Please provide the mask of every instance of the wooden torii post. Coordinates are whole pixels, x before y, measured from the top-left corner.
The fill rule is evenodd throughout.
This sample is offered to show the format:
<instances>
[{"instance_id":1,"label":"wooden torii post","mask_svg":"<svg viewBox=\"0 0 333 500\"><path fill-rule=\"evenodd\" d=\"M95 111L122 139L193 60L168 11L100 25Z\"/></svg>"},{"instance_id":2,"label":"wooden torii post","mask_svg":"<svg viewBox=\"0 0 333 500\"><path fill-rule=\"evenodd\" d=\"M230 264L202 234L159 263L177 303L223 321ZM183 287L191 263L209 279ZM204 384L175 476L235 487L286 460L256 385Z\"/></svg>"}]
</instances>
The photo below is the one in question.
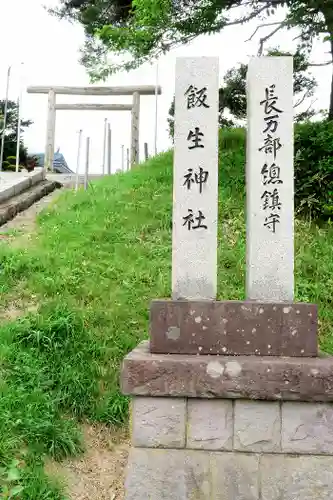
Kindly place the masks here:
<instances>
[{"instance_id":1,"label":"wooden torii post","mask_svg":"<svg viewBox=\"0 0 333 500\"><path fill-rule=\"evenodd\" d=\"M130 161L132 166L139 162L139 128L140 106L140 96L154 95L161 94L161 87L142 85L144 86L101 87L97 86L79 87L53 86L31 86L27 88L27 93L36 94L48 94L48 103L47 126L44 169L48 170L53 170L53 165L55 138L56 110L81 110L86 111L90 110L101 111L131 111L131 148ZM56 104L56 94L64 95L120 96L133 95L132 104Z\"/></svg>"}]
</instances>

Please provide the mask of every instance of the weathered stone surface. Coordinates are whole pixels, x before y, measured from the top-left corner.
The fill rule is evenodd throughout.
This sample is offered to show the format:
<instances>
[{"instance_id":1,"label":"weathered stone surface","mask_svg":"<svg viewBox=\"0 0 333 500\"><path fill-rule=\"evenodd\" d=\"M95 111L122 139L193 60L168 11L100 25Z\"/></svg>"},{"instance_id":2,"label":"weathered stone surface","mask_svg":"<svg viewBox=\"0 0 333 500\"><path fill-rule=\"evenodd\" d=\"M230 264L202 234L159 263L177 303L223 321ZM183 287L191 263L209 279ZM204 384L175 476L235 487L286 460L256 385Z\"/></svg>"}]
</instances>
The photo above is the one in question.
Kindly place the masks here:
<instances>
[{"instance_id":1,"label":"weathered stone surface","mask_svg":"<svg viewBox=\"0 0 333 500\"><path fill-rule=\"evenodd\" d=\"M247 298L254 300L285 301L293 301L294 295L294 183L293 152L293 57L268 57L250 58L247 73L247 147L246 164L247 218L247 274L246 278Z\"/></svg>"},{"instance_id":2,"label":"weathered stone surface","mask_svg":"<svg viewBox=\"0 0 333 500\"><path fill-rule=\"evenodd\" d=\"M135 397L132 402L132 442L134 446L141 447L185 448L186 411L186 401L182 398L167 398Z\"/></svg>"},{"instance_id":3,"label":"weathered stone surface","mask_svg":"<svg viewBox=\"0 0 333 500\"><path fill-rule=\"evenodd\" d=\"M294 456L279 454L257 454L236 452L211 452L195 450L185 450L133 448L130 451L125 483L125 500L290 500L332 500L333 482L333 457L323 456Z\"/></svg>"},{"instance_id":4,"label":"weathered stone surface","mask_svg":"<svg viewBox=\"0 0 333 500\"><path fill-rule=\"evenodd\" d=\"M185 498L189 500L209 500L213 498L212 491L212 484L211 459L210 454L206 452L187 450L184 454L185 492L186 490Z\"/></svg>"},{"instance_id":5,"label":"weathered stone surface","mask_svg":"<svg viewBox=\"0 0 333 500\"><path fill-rule=\"evenodd\" d=\"M333 455L333 404L321 404L297 403L285 402L282 406L282 452L313 454L326 454Z\"/></svg>"},{"instance_id":6,"label":"weathered stone surface","mask_svg":"<svg viewBox=\"0 0 333 500\"><path fill-rule=\"evenodd\" d=\"M150 348L153 353L208 354L237 355L246 355L317 356L317 306L313 304L299 303L276 303L240 301L186 301L156 300L151 302L150 315Z\"/></svg>"},{"instance_id":7,"label":"weathered stone surface","mask_svg":"<svg viewBox=\"0 0 333 500\"><path fill-rule=\"evenodd\" d=\"M193 452L189 450L158 450L138 448L132 448L130 452L125 484L126 491L125 500L142 500L146 499L153 500L209 500L212 498L211 493L211 478L210 457L209 453L204 453L199 451Z\"/></svg>"},{"instance_id":8,"label":"weathered stone surface","mask_svg":"<svg viewBox=\"0 0 333 500\"><path fill-rule=\"evenodd\" d=\"M173 223L172 246L172 295L174 299L182 298L211 299L216 298L217 268L217 233L218 211L218 71L219 59L214 57L177 58L176 65L174 158L173 181ZM193 89L203 89L206 94L205 105L198 105ZM199 184L194 180L198 177L203 179L207 175L206 181ZM194 98L194 103L191 98L192 94Z\"/></svg>"},{"instance_id":9,"label":"weathered stone surface","mask_svg":"<svg viewBox=\"0 0 333 500\"><path fill-rule=\"evenodd\" d=\"M182 397L241 399L250 399L333 402L333 357L313 358L294 358L242 356L209 356L173 355L153 354L149 352L149 342L143 342L124 359L121 380L123 392L128 395Z\"/></svg>"},{"instance_id":10,"label":"weathered stone surface","mask_svg":"<svg viewBox=\"0 0 333 500\"><path fill-rule=\"evenodd\" d=\"M281 429L280 406L280 402L254 401L236 401L234 412L234 450L242 451L263 452L279 452L281 449Z\"/></svg>"},{"instance_id":11,"label":"weathered stone surface","mask_svg":"<svg viewBox=\"0 0 333 500\"><path fill-rule=\"evenodd\" d=\"M125 484L126 493L125 500L225 500L259 500L258 456L241 454L214 452L206 452L195 450L184 450L131 448L130 453Z\"/></svg>"},{"instance_id":12,"label":"weathered stone surface","mask_svg":"<svg viewBox=\"0 0 333 500\"><path fill-rule=\"evenodd\" d=\"M187 441L187 448L211 450L231 450L233 438L233 409L231 400L214 400L190 399L188 401Z\"/></svg>"},{"instance_id":13,"label":"weathered stone surface","mask_svg":"<svg viewBox=\"0 0 333 500\"><path fill-rule=\"evenodd\" d=\"M212 494L211 498L215 500L259 500L259 459L257 455L246 455L239 453L212 453L211 457L212 477Z\"/></svg>"},{"instance_id":14,"label":"weathered stone surface","mask_svg":"<svg viewBox=\"0 0 333 500\"><path fill-rule=\"evenodd\" d=\"M139 448L132 448L130 451L125 482L125 500L186 500L186 495L185 468L184 466L185 458L185 451L166 450L162 449L158 450Z\"/></svg>"},{"instance_id":15,"label":"weathered stone surface","mask_svg":"<svg viewBox=\"0 0 333 500\"><path fill-rule=\"evenodd\" d=\"M333 457L269 455L263 455L260 460L261 492L261 500L332 500L333 496Z\"/></svg>"}]
</instances>

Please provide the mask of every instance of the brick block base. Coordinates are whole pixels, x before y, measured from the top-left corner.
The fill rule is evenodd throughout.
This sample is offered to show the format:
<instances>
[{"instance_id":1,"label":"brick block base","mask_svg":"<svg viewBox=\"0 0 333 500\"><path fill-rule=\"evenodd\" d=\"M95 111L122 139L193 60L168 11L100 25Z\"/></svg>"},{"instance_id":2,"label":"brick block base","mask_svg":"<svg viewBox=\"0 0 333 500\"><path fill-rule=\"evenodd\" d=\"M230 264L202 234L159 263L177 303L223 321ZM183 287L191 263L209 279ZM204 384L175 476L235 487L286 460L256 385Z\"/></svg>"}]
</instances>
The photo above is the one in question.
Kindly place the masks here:
<instances>
[{"instance_id":1,"label":"brick block base","mask_svg":"<svg viewBox=\"0 0 333 500\"><path fill-rule=\"evenodd\" d=\"M332 499L333 483L333 405L329 403L306 402L184 398L180 397L134 397L132 401L132 444L126 478L126 500L194 500L315 500Z\"/></svg>"}]
</instances>

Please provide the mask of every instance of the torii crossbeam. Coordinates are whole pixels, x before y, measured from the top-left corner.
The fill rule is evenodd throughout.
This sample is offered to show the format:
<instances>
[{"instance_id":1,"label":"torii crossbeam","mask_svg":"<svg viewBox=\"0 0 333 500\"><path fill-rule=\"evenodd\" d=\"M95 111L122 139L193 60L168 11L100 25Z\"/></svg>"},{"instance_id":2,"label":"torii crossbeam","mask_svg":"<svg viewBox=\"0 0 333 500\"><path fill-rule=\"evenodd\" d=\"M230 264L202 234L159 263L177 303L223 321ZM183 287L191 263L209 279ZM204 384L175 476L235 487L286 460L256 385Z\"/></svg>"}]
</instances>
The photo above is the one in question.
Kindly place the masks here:
<instances>
[{"instance_id":1,"label":"torii crossbeam","mask_svg":"<svg viewBox=\"0 0 333 500\"><path fill-rule=\"evenodd\" d=\"M90 110L101 111L131 111L131 166L139 162L139 126L140 104L140 96L154 95L162 93L160 86L141 85L143 86L124 86L120 87L98 86L79 87L57 86L29 86L26 93L37 94L48 94L47 137L46 136L45 159L44 166L46 170L53 170L55 135L56 110L82 110L86 111ZM131 95L133 96L132 104L56 104L56 94L63 95L90 95L94 96Z\"/></svg>"}]
</instances>

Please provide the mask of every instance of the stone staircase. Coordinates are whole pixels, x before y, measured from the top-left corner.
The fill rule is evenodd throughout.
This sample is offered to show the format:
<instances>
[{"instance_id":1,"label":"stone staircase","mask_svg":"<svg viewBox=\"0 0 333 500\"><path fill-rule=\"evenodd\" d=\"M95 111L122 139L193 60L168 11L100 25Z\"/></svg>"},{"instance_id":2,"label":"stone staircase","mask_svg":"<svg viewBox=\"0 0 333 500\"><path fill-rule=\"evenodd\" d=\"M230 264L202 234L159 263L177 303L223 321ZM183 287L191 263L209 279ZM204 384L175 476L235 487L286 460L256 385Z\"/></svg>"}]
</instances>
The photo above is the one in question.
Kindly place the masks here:
<instances>
[{"instance_id":1,"label":"stone staircase","mask_svg":"<svg viewBox=\"0 0 333 500\"><path fill-rule=\"evenodd\" d=\"M36 169L31 173L22 173L2 172L0 175L0 226L12 219L19 213L25 210L42 198L56 189L63 186L57 179L47 179L43 169Z\"/></svg>"},{"instance_id":2,"label":"stone staircase","mask_svg":"<svg viewBox=\"0 0 333 500\"><path fill-rule=\"evenodd\" d=\"M56 189L63 188L71 189L75 188L76 182L76 174L59 174L51 172L46 172L41 168L36 168L32 173L0 172L0 226L11 220L18 214L26 210L32 205ZM88 182L103 176L100 174L90 174L88 177ZM84 184L84 175L79 175L79 185L81 188Z\"/></svg>"}]
</instances>

